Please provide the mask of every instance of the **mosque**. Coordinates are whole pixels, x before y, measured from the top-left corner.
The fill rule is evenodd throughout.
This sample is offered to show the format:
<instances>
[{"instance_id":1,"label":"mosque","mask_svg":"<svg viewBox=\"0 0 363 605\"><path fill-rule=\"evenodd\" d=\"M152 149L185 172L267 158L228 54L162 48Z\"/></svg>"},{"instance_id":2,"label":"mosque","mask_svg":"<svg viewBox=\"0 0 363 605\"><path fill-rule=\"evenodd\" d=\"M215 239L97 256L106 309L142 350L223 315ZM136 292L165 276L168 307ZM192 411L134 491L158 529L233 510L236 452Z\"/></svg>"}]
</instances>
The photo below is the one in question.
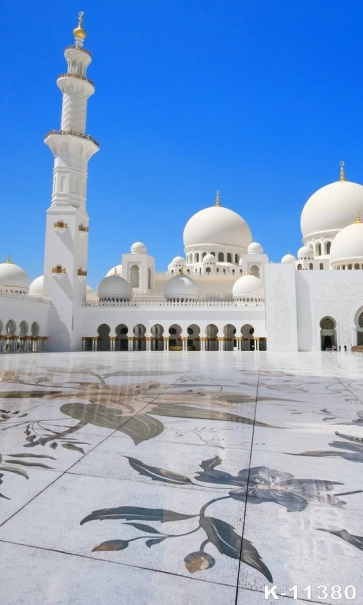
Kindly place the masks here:
<instances>
[{"instance_id":1,"label":"mosque","mask_svg":"<svg viewBox=\"0 0 363 605\"><path fill-rule=\"evenodd\" d=\"M253 240L249 225L239 214L222 206L218 191L214 205L198 211L188 220L183 233L185 255L173 258L164 273L155 272L154 260L143 243L137 241L108 272L94 292L87 284L89 221L86 205L87 162L99 149L99 145L86 131L87 100L94 92L94 85L86 74L92 55L83 47L86 36L81 12L78 25L74 30L74 44L65 48L67 71L58 77L57 84L63 96L60 129L49 131L44 140L54 155L53 186L50 206L47 211L44 263L44 274L31 283L25 270L9 260L0 264L0 352L73 351L274 351L319 351L341 346L363 345L363 222L363 186L346 180L343 161L341 162L339 180L322 187L308 199L301 213L302 245L295 256L287 253L278 264L270 262L261 245Z\"/></svg>"}]
</instances>

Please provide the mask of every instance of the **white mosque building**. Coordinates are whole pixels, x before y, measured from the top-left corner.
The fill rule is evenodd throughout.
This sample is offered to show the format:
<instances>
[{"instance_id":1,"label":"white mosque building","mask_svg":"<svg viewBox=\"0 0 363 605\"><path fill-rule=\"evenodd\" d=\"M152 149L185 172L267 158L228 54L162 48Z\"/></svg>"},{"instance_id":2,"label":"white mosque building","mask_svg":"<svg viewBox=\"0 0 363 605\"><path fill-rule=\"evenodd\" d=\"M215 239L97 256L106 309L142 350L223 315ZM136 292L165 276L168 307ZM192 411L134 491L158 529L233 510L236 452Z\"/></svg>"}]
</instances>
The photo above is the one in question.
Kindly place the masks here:
<instances>
[{"instance_id":1,"label":"white mosque building","mask_svg":"<svg viewBox=\"0 0 363 605\"><path fill-rule=\"evenodd\" d=\"M0 265L0 351L149 351L318 351L340 346L363 345L363 222L363 186L346 180L342 161L339 180L323 187L311 196L302 210L301 221L303 244L296 257L287 253L278 264L270 262L261 245L253 240L249 225L239 214L221 205L219 191L213 206L200 210L189 219L183 231L185 257L175 256L163 273L155 272L154 260L143 243L137 241L108 272L95 292L87 286L89 219L86 206L87 161L100 149L98 143L86 133L87 100L94 92L94 85L86 74L92 56L83 46L86 35L81 14L74 33L75 43L65 49L67 72L59 76L57 83L63 95L61 125L59 130L52 130L44 139L54 155L53 186L50 206L47 211L44 274L31 283L25 270L9 259Z\"/></svg>"}]
</instances>

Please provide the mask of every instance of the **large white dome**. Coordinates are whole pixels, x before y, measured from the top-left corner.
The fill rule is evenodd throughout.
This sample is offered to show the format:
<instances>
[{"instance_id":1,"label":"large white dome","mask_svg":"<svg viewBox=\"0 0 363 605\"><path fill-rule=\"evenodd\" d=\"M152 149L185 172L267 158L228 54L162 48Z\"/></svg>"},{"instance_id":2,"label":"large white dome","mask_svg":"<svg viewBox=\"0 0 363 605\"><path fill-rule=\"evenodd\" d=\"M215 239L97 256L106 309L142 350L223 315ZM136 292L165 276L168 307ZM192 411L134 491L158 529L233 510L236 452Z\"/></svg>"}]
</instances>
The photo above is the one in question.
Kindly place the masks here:
<instances>
[{"instance_id":1,"label":"large white dome","mask_svg":"<svg viewBox=\"0 0 363 605\"><path fill-rule=\"evenodd\" d=\"M117 274L118 276L122 275L122 264L118 265L117 265L112 268L107 272L106 277L109 276Z\"/></svg>"},{"instance_id":2,"label":"large white dome","mask_svg":"<svg viewBox=\"0 0 363 605\"><path fill-rule=\"evenodd\" d=\"M133 292L131 284L127 280L116 274L105 277L102 279L98 286L97 291L100 300L114 298L130 300L132 297Z\"/></svg>"},{"instance_id":3,"label":"large white dome","mask_svg":"<svg viewBox=\"0 0 363 605\"><path fill-rule=\"evenodd\" d=\"M353 264L363 262L363 223L359 221L347 226L338 233L332 242L330 254L330 263L332 267L337 267L343 265Z\"/></svg>"},{"instance_id":4,"label":"large white dome","mask_svg":"<svg viewBox=\"0 0 363 605\"><path fill-rule=\"evenodd\" d=\"M363 186L353 182L342 180L327 185L316 192L309 198L304 207L301 216L301 229L304 239L322 237L326 236L330 237L334 237L337 232L350 224L357 211L363 215Z\"/></svg>"},{"instance_id":5,"label":"large white dome","mask_svg":"<svg viewBox=\"0 0 363 605\"><path fill-rule=\"evenodd\" d=\"M195 299L199 294L198 287L194 280L190 276L182 274L178 274L170 279L166 284L165 289L165 296L167 299L178 298L189 298Z\"/></svg>"},{"instance_id":6,"label":"large white dome","mask_svg":"<svg viewBox=\"0 0 363 605\"><path fill-rule=\"evenodd\" d=\"M30 283L29 277L25 271L19 266L13 263L8 258L8 262L0 263L0 290L8 290L14 292L20 292L27 293L29 289Z\"/></svg>"},{"instance_id":7,"label":"large white dome","mask_svg":"<svg viewBox=\"0 0 363 605\"><path fill-rule=\"evenodd\" d=\"M207 244L230 246L235 246L239 248L247 248L252 241L252 235L249 227L242 217L235 212L227 208L220 206L211 206L198 212L190 218L185 227L183 235L183 239L185 248Z\"/></svg>"},{"instance_id":8,"label":"large white dome","mask_svg":"<svg viewBox=\"0 0 363 605\"><path fill-rule=\"evenodd\" d=\"M262 280L257 277L253 275L244 275L239 278L234 284L232 290L232 294L234 299L245 297L249 297L264 298L264 284Z\"/></svg>"}]
</instances>

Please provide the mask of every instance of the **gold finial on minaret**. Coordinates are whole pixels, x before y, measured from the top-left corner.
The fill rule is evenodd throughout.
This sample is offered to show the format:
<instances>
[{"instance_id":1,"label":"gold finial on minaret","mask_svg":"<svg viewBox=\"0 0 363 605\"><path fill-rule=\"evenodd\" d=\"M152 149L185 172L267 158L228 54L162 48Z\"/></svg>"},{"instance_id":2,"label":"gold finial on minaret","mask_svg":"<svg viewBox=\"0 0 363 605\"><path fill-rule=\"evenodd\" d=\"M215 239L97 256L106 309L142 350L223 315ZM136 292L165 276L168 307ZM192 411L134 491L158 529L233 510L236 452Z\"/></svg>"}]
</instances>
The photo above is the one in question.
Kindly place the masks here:
<instances>
[{"instance_id":1,"label":"gold finial on minaret","mask_svg":"<svg viewBox=\"0 0 363 605\"><path fill-rule=\"evenodd\" d=\"M340 161L339 163L340 167L340 176L339 180L342 181L346 181L345 171L344 166L345 166L345 162L344 161Z\"/></svg>"},{"instance_id":2,"label":"gold finial on minaret","mask_svg":"<svg viewBox=\"0 0 363 605\"><path fill-rule=\"evenodd\" d=\"M356 216L356 221L354 222L359 223L363 222L361 220L361 216L359 211L357 211Z\"/></svg>"},{"instance_id":3,"label":"gold finial on minaret","mask_svg":"<svg viewBox=\"0 0 363 605\"><path fill-rule=\"evenodd\" d=\"M8 254L7 258L6 263L11 264L12 264L12 262L10 254Z\"/></svg>"},{"instance_id":4,"label":"gold finial on minaret","mask_svg":"<svg viewBox=\"0 0 363 605\"><path fill-rule=\"evenodd\" d=\"M84 13L85 12L81 11L78 14L78 26L73 30L73 34L76 39L79 38L83 41L86 37L86 30L84 30L82 26L83 24L83 19Z\"/></svg>"},{"instance_id":5,"label":"gold finial on minaret","mask_svg":"<svg viewBox=\"0 0 363 605\"><path fill-rule=\"evenodd\" d=\"M221 206L220 199L220 192L218 189L216 192L215 206L221 207L219 206Z\"/></svg>"}]
</instances>

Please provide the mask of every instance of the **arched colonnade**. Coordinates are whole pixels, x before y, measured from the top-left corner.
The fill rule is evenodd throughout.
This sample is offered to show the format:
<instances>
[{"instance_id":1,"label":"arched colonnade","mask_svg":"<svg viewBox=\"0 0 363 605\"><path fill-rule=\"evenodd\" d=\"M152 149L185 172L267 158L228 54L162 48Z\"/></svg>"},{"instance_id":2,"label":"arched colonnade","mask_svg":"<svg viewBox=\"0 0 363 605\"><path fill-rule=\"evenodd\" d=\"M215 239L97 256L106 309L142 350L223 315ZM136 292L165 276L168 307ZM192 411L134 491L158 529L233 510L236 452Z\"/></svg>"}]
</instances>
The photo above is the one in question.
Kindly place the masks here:
<instances>
[{"instance_id":1,"label":"arched colonnade","mask_svg":"<svg viewBox=\"0 0 363 605\"><path fill-rule=\"evenodd\" d=\"M40 325L35 321L30 324L27 321L23 320L18 325L14 319L9 319L3 322L0 318L0 353L25 352L38 352L45 351L47 338L40 335Z\"/></svg>"},{"instance_id":2,"label":"arched colonnade","mask_svg":"<svg viewBox=\"0 0 363 605\"><path fill-rule=\"evenodd\" d=\"M250 324L237 325L229 324L219 327L212 323L203 328L196 323L192 323L185 330L177 323L168 325L154 324L148 331L145 325L139 324L132 327L120 323L113 332L108 324L99 325L96 336L87 336L82 338L82 350L87 351L251 351L258 350L265 351L267 347L267 338L256 336L254 327Z\"/></svg>"}]
</instances>

